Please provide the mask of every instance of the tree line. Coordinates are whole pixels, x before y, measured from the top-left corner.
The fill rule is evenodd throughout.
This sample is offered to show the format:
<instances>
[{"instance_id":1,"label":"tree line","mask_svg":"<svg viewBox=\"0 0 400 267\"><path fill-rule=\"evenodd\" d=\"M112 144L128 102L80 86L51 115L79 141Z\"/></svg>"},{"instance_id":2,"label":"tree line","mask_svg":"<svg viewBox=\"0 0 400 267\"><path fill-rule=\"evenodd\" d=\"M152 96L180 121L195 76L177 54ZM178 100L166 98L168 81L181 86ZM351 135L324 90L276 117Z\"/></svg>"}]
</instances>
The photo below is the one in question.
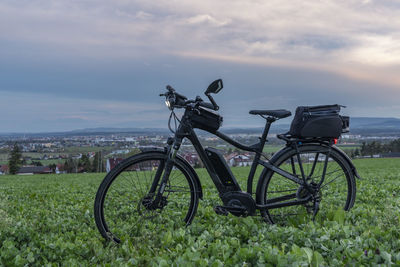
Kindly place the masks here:
<instances>
[{"instance_id":1,"label":"tree line","mask_svg":"<svg viewBox=\"0 0 400 267\"><path fill-rule=\"evenodd\" d=\"M360 155L363 156L371 156L379 154L383 154L396 153L400 152L400 139L396 139L388 143L383 143L379 141L374 141L366 143L367 142L363 142L360 149Z\"/></svg>"},{"instance_id":2,"label":"tree line","mask_svg":"<svg viewBox=\"0 0 400 267\"><path fill-rule=\"evenodd\" d=\"M88 172L106 172L106 160L103 152L96 152L93 158L89 158L88 156L84 154L78 159L74 158L71 156L67 158L64 162L62 171L69 173ZM26 164L22 156L22 151L20 147L17 143L14 143L13 149L11 150L9 159L8 163L9 167L9 174L16 174L22 166ZM140 149L135 148L127 154L117 154L113 156L118 157L125 158L131 156L140 152ZM39 166L43 166L42 162L38 161L33 161L28 165ZM51 164L47 166L55 173L57 166L56 164Z\"/></svg>"},{"instance_id":3,"label":"tree line","mask_svg":"<svg viewBox=\"0 0 400 267\"><path fill-rule=\"evenodd\" d=\"M96 152L94 157L92 161L87 155L83 155L78 159L74 159L70 156L64 163L64 171L68 173L89 172L104 172L106 171L105 162L101 152Z\"/></svg>"},{"instance_id":4,"label":"tree line","mask_svg":"<svg viewBox=\"0 0 400 267\"><path fill-rule=\"evenodd\" d=\"M103 157L101 152L96 152L94 158L90 159L87 155L83 155L78 159L74 159L70 157L65 161L63 167L63 171L68 173L87 172L103 172L106 170L105 165L105 161ZM15 143L11 152L8 163L9 167L9 174L16 174L24 164L26 164L22 157L22 152L20 146L16 143ZM32 161L29 165L38 166L43 166L42 162L38 161ZM48 166L54 173L56 170L57 164L51 164Z\"/></svg>"}]
</instances>

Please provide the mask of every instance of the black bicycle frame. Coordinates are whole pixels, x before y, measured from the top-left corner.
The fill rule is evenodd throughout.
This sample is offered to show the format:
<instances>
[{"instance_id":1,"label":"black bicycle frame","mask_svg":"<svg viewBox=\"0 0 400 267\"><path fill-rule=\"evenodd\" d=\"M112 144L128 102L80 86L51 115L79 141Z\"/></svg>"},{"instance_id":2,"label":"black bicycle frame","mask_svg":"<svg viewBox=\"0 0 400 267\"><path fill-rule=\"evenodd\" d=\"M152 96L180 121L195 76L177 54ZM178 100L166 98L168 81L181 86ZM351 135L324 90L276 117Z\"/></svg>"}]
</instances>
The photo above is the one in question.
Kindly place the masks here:
<instances>
[{"instance_id":1,"label":"black bicycle frame","mask_svg":"<svg viewBox=\"0 0 400 267\"><path fill-rule=\"evenodd\" d=\"M184 138L189 139L198 154L217 189L219 193L220 197L227 192L236 191L242 191L236 180L233 186L227 186L223 184L199 140L190 122L190 111L186 110L179 125L174 138L169 140L167 149L168 155L165 165L165 169L155 201L156 203L160 200L168 180L169 175L171 171L176 154L180 147ZM301 173L302 179L280 168L275 166L268 161L261 160L262 151L267 140L267 136L271 125L276 119L272 117L267 117L266 125L258 143L248 146L237 142L228 136L218 131L207 131L210 133L217 136L232 145L242 150L256 153L252 163L248 177L247 186L247 193L252 194L252 186L257 167L261 165L300 185L304 185L308 190L312 190L306 184L306 178L303 172ZM262 205L257 205L257 209L270 209L302 204L306 203L310 200L311 196L304 199L300 199L284 202L285 200L296 199L296 194L290 194L290 195L278 197L274 199L269 199L268 204ZM160 178L162 170L156 175L149 193L154 193ZM298 158L301 170L302 166L301 162ZM324 173L327 168L325 166ZM327 164L326 160L325 165Z\"/></svg>"}]
</instances>

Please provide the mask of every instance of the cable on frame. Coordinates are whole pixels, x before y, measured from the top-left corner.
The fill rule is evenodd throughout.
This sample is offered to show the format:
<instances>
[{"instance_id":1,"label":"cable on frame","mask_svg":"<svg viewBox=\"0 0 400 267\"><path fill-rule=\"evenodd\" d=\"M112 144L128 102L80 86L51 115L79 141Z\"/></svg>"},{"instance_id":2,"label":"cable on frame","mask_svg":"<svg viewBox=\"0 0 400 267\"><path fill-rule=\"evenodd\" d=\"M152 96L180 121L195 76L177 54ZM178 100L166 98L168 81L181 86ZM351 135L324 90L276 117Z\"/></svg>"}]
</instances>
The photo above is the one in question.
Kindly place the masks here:
<instances>
[{"instance_id":1,"label":"cable on frame","mask_svg":"<svg viewBox=\"0 0 400 267\"><path fill-rule=\"evenodd\" d=\"M181 122L177 116L176 115L174 111L172 109L170 116L169 115L168 126L169 129L174 135L177 130L177 120L180 123ZM174 126L175 130L172 129L171 124L171 120L173 116L174 120Z\"/></svg>"}]
</instances>

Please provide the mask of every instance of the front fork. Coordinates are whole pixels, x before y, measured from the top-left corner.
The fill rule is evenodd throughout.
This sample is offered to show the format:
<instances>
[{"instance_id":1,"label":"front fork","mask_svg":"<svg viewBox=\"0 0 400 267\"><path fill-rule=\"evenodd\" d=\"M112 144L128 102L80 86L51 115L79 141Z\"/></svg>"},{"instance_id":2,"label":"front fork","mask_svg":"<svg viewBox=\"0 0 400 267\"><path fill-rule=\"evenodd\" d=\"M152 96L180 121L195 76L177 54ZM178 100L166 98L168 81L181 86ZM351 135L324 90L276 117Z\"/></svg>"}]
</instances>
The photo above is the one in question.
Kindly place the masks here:
<instances>
[{"instance_id":1,"label":"front fork","mask_svg":"<svg viewBox=\"0 0 400 267\"><path fill-rule=\"evenodd\" d=\"M164 204L159 205L165 201L161 201L163 198L163 194L167 185L169 177L173 167L177 153L180 147L182 142L182 138L169 138L167 142L167 157L165 161L162 161L158 168L148 195L149 197L156 195L150 207L154 209L158 208L162 208ZM156 189L158 185L158 190Z\"/></svg>"}]
</instances>

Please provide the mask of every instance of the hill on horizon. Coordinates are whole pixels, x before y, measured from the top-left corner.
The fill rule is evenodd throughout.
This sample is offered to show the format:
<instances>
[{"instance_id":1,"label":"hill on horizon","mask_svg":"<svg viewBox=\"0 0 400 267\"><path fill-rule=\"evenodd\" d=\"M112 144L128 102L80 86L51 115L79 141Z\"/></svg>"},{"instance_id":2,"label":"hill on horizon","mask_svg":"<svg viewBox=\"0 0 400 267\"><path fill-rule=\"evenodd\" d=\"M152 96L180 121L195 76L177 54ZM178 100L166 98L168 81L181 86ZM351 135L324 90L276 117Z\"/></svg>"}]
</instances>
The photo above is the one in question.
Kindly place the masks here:
<instances>
[{"instance_id":1,"label":"hill on horizon","mask_svg":"<svg viewBox=\"0 0 400 267\"><path fill-rule=\"evenodd\" d=\"M104 134L130 133L139 134L164 134L169 133L168 127L162 128L154 128L144 127L146 128L134 127L119 128L113 127L99 127L97 128L91 128L79 129L68 131L33 133L0 133L0 136L20 136L32 137L39 136L64 136ZM362 134L366 135L373 134L380 134L378 135L387 134L392 135L398 133L400 136L400 119L388 117L389 118L367 117L350 117L350 134ZM259 133L262 131L263 127L222 127L221 131L228 134ZM289 130L290 126L290 123L275 123L271 128L270 133L283 133Z\"/></svg>"}]
</instances>

